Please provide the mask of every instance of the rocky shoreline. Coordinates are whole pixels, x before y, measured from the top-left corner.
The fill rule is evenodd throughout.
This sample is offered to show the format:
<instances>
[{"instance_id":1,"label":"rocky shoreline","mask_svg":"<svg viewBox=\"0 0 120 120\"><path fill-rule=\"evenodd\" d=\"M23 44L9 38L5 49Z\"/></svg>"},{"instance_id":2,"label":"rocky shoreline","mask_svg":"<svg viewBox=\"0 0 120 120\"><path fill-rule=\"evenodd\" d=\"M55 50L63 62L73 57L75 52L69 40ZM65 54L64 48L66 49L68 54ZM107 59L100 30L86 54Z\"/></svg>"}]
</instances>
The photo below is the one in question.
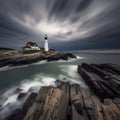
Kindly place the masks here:
<instances>
[{"instance_id":1,"label":"rocky shoreline","mask_svg":"<svg viewBox=\"0 0 120 120\"><path fill-rule=\"evenodd\" d=\"M18 109L12 112L6 119L7 120L120 120L120 66L112 64L88 64L84 63L78 66L78 72L85 82L87 84L88 88L84 88L77 84L71 84L67 82L62 82L59 80L56 81L57 86L55 87L50 86L48 87L41 87L38 93L31 93L24 104L21 109ZM20 89L17 89L16 92L21 91ZM25 96L20 95L22 96L18 98L21 98Z\"/></svg>"},{"instance_id":2,"label":"rocky shoreline","mask_svg":"<svg viewBox=\"0 0 120 120\"><path fill-rule=\"evenodd\" d=\"M19 55L19 56L16 55L5 58L0 58L0 67L11 66L9 67L16 66L27 65L37 62L44 60L46 60L48 62L52 61L65 60L69 60L70 58L74 59L72 58L76 58L76 56L70 53L55 53L46 55L42 54L42 56L40 53L36 53L36 54Z\"/></svg>"}]
</instances>

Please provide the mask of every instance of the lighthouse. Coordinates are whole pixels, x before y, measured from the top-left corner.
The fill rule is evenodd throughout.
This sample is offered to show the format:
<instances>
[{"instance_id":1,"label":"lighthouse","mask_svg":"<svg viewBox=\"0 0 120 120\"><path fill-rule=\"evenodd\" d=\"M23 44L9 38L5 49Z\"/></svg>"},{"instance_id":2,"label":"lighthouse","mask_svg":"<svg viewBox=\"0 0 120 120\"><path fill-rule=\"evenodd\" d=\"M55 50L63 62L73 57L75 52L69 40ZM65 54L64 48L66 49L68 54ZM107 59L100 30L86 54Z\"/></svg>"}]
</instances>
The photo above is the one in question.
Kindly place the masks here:
<instances>
[{"instance_id":1,"label":"lighthouse","mask_svg":"<svg viewBox=\"0 0 120 120\"><path fill-rule=\"evenodd\" d=\"M45 35L44 40L44 47L45 51L49 51L48 43L48 39L47 35Z\"/></svg>"}]
</instances>

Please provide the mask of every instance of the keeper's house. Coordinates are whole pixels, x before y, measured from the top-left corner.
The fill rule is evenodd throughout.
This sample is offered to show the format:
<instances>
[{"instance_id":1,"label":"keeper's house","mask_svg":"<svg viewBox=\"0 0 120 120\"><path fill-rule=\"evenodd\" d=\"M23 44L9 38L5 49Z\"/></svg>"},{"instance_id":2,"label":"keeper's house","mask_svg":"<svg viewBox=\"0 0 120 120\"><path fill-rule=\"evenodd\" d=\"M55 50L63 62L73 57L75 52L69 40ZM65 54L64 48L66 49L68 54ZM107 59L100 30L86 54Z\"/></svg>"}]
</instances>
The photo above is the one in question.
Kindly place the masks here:
<instances>
[{"instance_id":1,"label":"keeper's house","mask_svg":"<svg viewBox=\"0 0 120 120\"><path fill-rule=\"evenodd\" d=\"M27 42L27 43L23 48L22 46L23 50L40 50L40 47L34 42Z\"/></svg>"}]
</instances>

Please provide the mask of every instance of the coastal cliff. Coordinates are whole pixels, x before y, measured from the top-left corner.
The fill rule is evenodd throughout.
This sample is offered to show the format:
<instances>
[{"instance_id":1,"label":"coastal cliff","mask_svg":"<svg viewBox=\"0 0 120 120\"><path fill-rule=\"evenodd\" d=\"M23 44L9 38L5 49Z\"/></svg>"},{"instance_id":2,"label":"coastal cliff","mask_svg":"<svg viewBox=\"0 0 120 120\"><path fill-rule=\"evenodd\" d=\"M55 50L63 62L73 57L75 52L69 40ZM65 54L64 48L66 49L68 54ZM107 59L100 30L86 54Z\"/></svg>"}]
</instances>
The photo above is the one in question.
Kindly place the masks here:
<instances>
[{"instance_id":1,"label":"coastal cliff","mask_svg":"<svg viewBox=\"0 0 120 120\"><path fill-rule=\"evenodd\" d=\"M40 52L29 54L24 54L19 51L11 51L13 52L9 52L2 54L1 53L0 60L0 67L9 66L11 67L12 66L28 65L30 64L44 60L46 60L48 62L53 61L64 60L68 60L72 58L72 59L75 58L76 58L76 56L70 53L66 53L52 52L53 53L47 52Z\"/></svg>"},{"instance_id":2,"label":"coastal cliff","mask_svg":"<svg viewBox=\"0 0 120 120\"><path fill-rule=\"evenodd\" d=\"M120 66L112 64L88 64L84 63L78 66L78 72L85 82L87 84L88 88L84 88L81 86L77 84L71 84L67 82L62 82L59 80L56 81L56 87L48 86L50 87L41 87L38 93L31 93L24 104L21 109L18 109L12 112L6 119L7 120L120 120ZM18 98L21 98L25 96L20 95L22 96Z\"/></svg>"}]
</instances>

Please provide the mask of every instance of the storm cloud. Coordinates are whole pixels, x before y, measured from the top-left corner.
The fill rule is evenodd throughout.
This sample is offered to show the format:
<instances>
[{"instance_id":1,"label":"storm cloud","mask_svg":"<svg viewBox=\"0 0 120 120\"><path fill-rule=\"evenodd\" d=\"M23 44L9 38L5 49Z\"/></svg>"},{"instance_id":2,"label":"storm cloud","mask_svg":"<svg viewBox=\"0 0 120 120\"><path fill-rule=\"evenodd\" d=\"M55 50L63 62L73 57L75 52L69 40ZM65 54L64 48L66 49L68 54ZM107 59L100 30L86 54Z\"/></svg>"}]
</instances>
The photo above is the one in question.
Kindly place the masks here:
<instances>
[{"instance_id":1,"label":"storm cloud","mask_svg":"<svg viewBox=\"0 0 120 120\"><path fill-rule=\"evenodd\" d=\"M18 49L23 46L28 41L33 41L37 42L40 46L43 45L44 34L48 34L50 46L60 50L79 49L97 49L95 48L103 49L119 48L120 44L120 7L120 0L0 0L0 46L5 47L10 47Z\"/></svg>"}]
</instances>

